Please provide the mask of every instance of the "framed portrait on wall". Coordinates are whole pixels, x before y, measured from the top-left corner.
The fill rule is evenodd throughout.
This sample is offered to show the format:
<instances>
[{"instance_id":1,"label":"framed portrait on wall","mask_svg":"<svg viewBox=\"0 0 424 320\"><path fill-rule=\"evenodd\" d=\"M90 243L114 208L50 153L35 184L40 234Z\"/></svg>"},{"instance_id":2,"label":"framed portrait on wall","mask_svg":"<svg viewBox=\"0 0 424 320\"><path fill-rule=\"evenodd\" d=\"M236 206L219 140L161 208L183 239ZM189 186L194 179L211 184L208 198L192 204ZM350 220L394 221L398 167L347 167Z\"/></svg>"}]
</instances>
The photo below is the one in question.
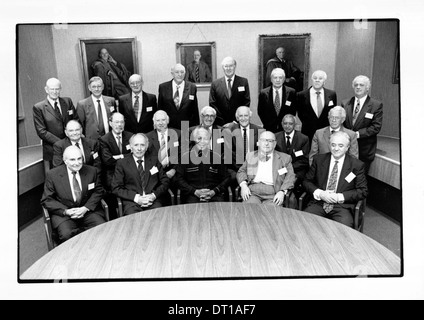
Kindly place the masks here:
<instances>
[{"instance_id":1,"label":"framed portrait on wall","mask_svg":"<svg viewBox=\"0 0 424 320\"><path fill-rule=\"evenodd\" d=\"M122 95L131 91L128 84L128 80L131 75L138 72L138 63L136 41L136 37L132 38L89 38L79 39L85 84L86 96L90 94L88 87L89 79L94 76L98 76L103 79L104 86L103 95L110 96L117 98Z\"/></svg>"},{"instance_id":2,"label":"framed portrait on wall","mask_svg":"<svg viewBox=\"0 0 424 320\"><path fill-rule=\"evenodd\" d=\"M196 84L197 87L208 87L211 85L212 81L216 79L216 42L200 42L198 43L176 43L176 48L177 62L185 66L186 70L186 80Z\"/></svg>"},{"instance_id":3,"label":"framed portrait on wall","mask_svg":"<svg viewBox=\"0 0 424 320\"><path fill-rule=\"evenodd\" d=\"M308 86L309 63L310 41L310 33L305 34L291 34L269 35L259 35L259 88L260 90L271 85L270 75L273 68L279 67L284 69L286 74L286 85L292 87L297 91L301 91Z\"/></svg>"}]
</instances>

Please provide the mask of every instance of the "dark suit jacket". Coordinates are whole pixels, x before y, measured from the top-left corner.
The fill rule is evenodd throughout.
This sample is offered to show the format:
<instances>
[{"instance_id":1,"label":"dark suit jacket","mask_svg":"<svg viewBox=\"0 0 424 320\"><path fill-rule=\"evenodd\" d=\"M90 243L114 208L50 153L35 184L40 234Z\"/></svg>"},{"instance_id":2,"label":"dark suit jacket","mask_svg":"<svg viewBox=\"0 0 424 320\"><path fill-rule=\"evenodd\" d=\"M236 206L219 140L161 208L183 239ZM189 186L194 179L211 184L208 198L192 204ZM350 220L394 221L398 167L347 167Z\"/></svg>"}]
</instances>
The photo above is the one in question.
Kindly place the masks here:
<instances>
[{"instance_id":1,"label":"dark suit jacket","mask_svg":"<svg viewBox=\"0 0 424 320\"><path fill-rule=\"evenodd\" d=\"M181 139L181 131L177 129L168 128L168 137L167 135L168 150L167 151L169 159L169 165L163 169L167 172L172 169L174 169L176 165L180 163ZM160 141L158 138L158 134L156 130L154 130L146 134L149 140L149 152L155 155L159 158L160 150Z\"/></svg>"},{"instance_id":2,"label":"dark suit jacket","mask_svg":"<svg viewBox=\"0 0 424 320\"><path fill-rule=\"evenodd\" d=\"M199 77L200 83L209 82L213 81L212 80L212 76L209 67L205 62L201 61L199 61ZM196 82L196 74L195 63L194 61L187 65L186 72L185 80L194 83Z\"/></svg>"},{"instance_id":3,"label":"dark suit jacket","mask_svg":"<svg viewBox=\"0 0 424 320\"><path fill-rule=\"evenodd\" d=\"M345 201L340 206L353 211L356 202L362 199L366 198L368 191L366 178L364 170L364 163L361 161L347 154L346 155L338 183L336 193L343 193ZM304 180L303 184L307 192L311 194L317 189L326 190L328 178L330 171L331 152L324 154L319 154L315 156L312 164ZM345 178L352 172L355 176L349 183Z\"/></svg>"},{"instance_id":4,"label":"dark suit jacket","mask_svg":"<svg viewBox=\"0 0 424 320\"><path fill-rule=\"evenodd\" d=\"M100 174L101 171L101 160L99 150L99 145L98 141L82 137L81 140L84 152L85 164L91 166L95 167ZM63 154L66 148L72 145L71 140L67 137L55 143L53 147L54 151L53 160L53 167L57 167L64 164L63 159Z\"/></svg>"},{"instance_id":5,"label":"dark suit jacket","mask_svg":"<svg viewBox=\"0 0 424 320\"><path fill-rule=\"evenodd\" d=\"M344 124L345 127L353 131L358 131L359 133L358 143L359 147L359 159L365 162L370 162L374 160L377 147L377 135L381 130L383 119L383 103L368 96L366 99L354 125L353 124L353 114L355 99L354 97L343 101L342 105L346 110L347 115Z\"/></svg>"},{"instance_id":6,"label":"dark suit jacket","mask_svg":"<svg viewBox=\"0 0 424 320\"><path fill-rule=\"evenodd\" d=\"M69 181L67 169L65 164L47 171L44 188L44 192L40 203L47 209L51 217L52 227L55 228L62 222L70 219L70 217L64 217L63 214L64 210L72 208L76 208L84 206L90 210L86 215L94 213L98 213L104 217L103 209L101 208L100 201L104 193L104 190L100 182L100 177L96 169L90 166L83 165L79 172L82 186L82 198L80 203L75 202L72 196L71 185Z\"/></svg>"},{"instance_id":7,"label":"dark suit jacket","mask_svg":"<svg viewBox=\"0 0 424 320\"><path fill-rule=\"evenodd\" d=\"M217 111L217 117L215 121L216 124L221 126L236 120L235 113L238 107L243 106L250 107L250 93L248 79L235 75L232 86L232 94L230 99L228 95L227 86L225 76L212 82L209 97L209 105Z\"/></svg>"},{"instance_id":8,"label":"dark suit jacket","mask_svg":"<svg viewBox=\"0 0 424 320\"><path fill-rule=\"evenodd\" d=\"M297 102L296 106L297 108L298 116L302 123L302 128L301 132L308 137L310 142L312 142L313 135L317 129L323 128L329 125L328 114L331 108L337 105L337 96L335 91L324 88L324 104L322 112L319 118L316 114L312 106L310 99L310 92L311 86L309 88L303 91L297 93Z\"/></svg>"},{"instance_id":9,"label":"dark suit jacket","mask_svg":"<svg viewBox=\"0 0 424 320\"><path fill-rule=\"evenodd\" d=\"M97 106L93 102L92 96L82 100L77 103L77 113L83 128L83 133L86 137L97 141L100 137L98 119L96 112ZM106 109L107 118L108 120L112 113L117 111L115 99L111 97L101 95ZM107 120L107 123L104 123L105 128L110 126Z\"/></svg>"},{"instance_id":10,"label":"dark suit jacket","mask_svg":"<svg viewBox=\"0 0 424 320\"><path fill-rule=\"evenodd\" d=\"M173 97L173 93L172 80L167 82L166 82L159 85L158 103L158 109L166 112L170 118L169 127L181 130L182 126L181 121L189 121L189 127L200 124L197 95L197 88L195 84L185 81L183 95L180 101L179 110L175 105Z\"/></svg>"},{"instance_id":11,"label":"dark suit jacket","mask_svg":"<svg viewBox=\"0 0 424 320\"><path fill-rule=\"evenodd\" d=\"M64 130L67 122L74 119L79 120L76 110L70 98L64 97L59 97L59 103L62 111L63 119L58 116L53 108L50 104L47 99L38 103L33 106L33 118L36 132L43 142L43 159L49 161L53 160L53 144L61 139L66 137Z\"/></svg>"},{"instance_id":12,"label":"dark suit jacket","mask_svg":"<svg viewBox=\"0 0 424 320\"><path fill-rule=\"evenodd\" d=\"M133 134L124 130L121 135L122 153L120 151L112 132L110 132L100 138L100 156L102 164L102 176L104 185L108 191L110 190L116 163L120 156L122 156L131 152L129 141Z\"/></svg>"},{"instance_id":13,"label":"dark suit jacket","mask_svg":"<svg viewBox=\"0 0 424 320\"><path fill-rule=\"evenodd\" d=\"M284 131L275 134L277 143L276 150L291 155L292 159L292 163L294 171L297 177L303 179L307 172L309 168L309 164L308 159L310 149L310 145L308 137L300 132L294 130L294 135L291 142L291 146L288 150L286 143L286 136Z\"/></svg>"},{"instance_id":14,"label":"dark suit jacket","mask_svg":"<svg viewBox=\"0 0 424 320\"><path fill-rule=\"evenodd\" d=\"M122 199L124 214L128 212L134 212L133 207L138 206L134 201L136 194L142 194L144 189L145 194L155 193L156 201L160 201L162 203L170 203L170 197L168 191L170 180L166 175L156 155L149 152L146 152L144 159L145 161L144 165L145 177L146 181L142 182L140 175L137 169L137 165L132 154L128 154L124 158L117 161L112 182L112 193L121 198ZM151 171L156 166L157 172L152 174ZM143 190L142 184L143 182L145 186Z\"/></svg>"},{"instance_id":15,"label":"dark suit jacket","mask_svg":"<svg viewBox=\"0 0 424 320\"><path fill-rule=\"evenodd\" d=\"M123 114L125 119L125 131L131 132L135 134L138 133L146 133L153 130L153 116L157 110L157 100L155 95L147 93L142 90L142 112L138 123L134 112L132 100L132 93L127 94L119 97L119 112Z\"/></svg>"},{"instance_id":16,"label":"dark suit jacket","mask_svg":"<svg viewBox=\"0 0 424 320\"><path fill-rule=\"evenodd\" d=\"M296 94L295 90L287 86L283 85L283 90L281 101L281 109L278 115L275 109L274 104L274 91L272 86L266 88L261 91L259 96L258 107L258 114L263 124L263 127L267 130L275 133L279 131L283 131L282 125L281 123L284 116L288 114L296 115Z\"/></svg>"}]
</instances>

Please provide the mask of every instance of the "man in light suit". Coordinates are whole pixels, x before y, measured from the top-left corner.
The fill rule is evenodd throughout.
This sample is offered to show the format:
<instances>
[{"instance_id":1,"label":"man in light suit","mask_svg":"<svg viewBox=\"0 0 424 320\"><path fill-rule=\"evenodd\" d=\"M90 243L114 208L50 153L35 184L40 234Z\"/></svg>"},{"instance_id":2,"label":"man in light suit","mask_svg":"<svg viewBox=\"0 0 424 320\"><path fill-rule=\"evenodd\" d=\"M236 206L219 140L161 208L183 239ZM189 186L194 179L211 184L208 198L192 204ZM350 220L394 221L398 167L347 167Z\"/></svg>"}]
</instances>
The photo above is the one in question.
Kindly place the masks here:
<instances>
[{"instance_id":1,"label":"man in light suit","mask_svg":"<svg viewBox=\"0 0 424 320\"><path fill-rule=\"evenodd\" d=\"M311 167L306 176L303 184L307 192L313 195L313 199L306 208L305 211L334 220L351 227L353 226L353 217L355 205L358 201L366 198L368 191L363 162L347 154L350 137L346 132L338 131L331 136L331 152L315 156Z\"/></svg>"},{"instance_id":2,"label":"man in light suit","mask_svg":"<svg viewBox=\"0 0 424 320\"><path fill-rule=\"evenodd\" d=\"M359 159L365 163L365 172L368 173L370 165L374 159L377 147L377 136L381 129L383 120L383 103L377 100L372 98L368 95L371 85L370 79L368 77L360 75L355 78L352 83L355 96L342 102L342 107L344 107L347 115L344 123L345 127L355 132L358 140L359 148Z\"/></svg>"},{"instance_id":3,"label":"man in light suit","mask_svg":"<svg viewBox=\"0 0 424 320\"><path fill-rule=\"evenodd\" d=\"M337 96L335 91L325 88L324 86L327 79L327 75L323 70L318 70L313 73L311 78L312 82L312 86L305 90L297 93L297 108L298 116L302 124L302 128L301 132L307 136L311 144L313 136L316 130L329 126L328 115L329 110L337 104Z\"/></svg>"},{"instance_id":4,"label":"man in light suit","mask_svg":"<svg viewBox=\"0 0 424 320\"><path fill-rule=\"evenodd\" d=\"M95 167L98 171L99 175L101 171L101 161L99 151L99 144L97 140L82 137L82 128L80 123L76 120L72 120L67 123L65 131L66 138L60 140L56 142L53 146L54 151L53 160L53 166L57 167L63 164L63 154L67 147L72 145L76 146L82 150L83 158L83 163L87 165Z\"/></svg>"},{"instance_id":5,"label":"man in light suit","mask_svg":"<svg viewBox=\"0 0 424 320\"><path fill-rule=\"evenodd\" d=\"M130 145L132 154L125 157L117 162L114 175L112 182L112 193L122 199L123 209L123 214L127 215L151 209L169 205L171 204L170 194L168 193L169 179L165 173L160 162L159 163L157 155L148 151L149 141L146 135L142 133L139 133L130 138Z\"/></svg>"},{"instance_id":6,"label":"man in light suit","mask_svg":"<svg viewBox=\"0 0 424 320\"><path fill-rule=\"evenodd\" d=\"M129 84L132 92L119 97L119 112L123 114L125 119L125 130L134 133L146 133L153 130L153 115L157 110L157 100L154 94L147 93L142 90L143 82L141 75L133 74L129 79Z\"/></svg>"},{"instance_id":7,"label":"man in light suit","mask_svg":"<svg viewBox=\"0 0 424 320\"><path fill-rule=\"evenodd\" d=\"M200 120L201 118L200 126L203 127L209 131L211 137L210 144L210 149L215 150L220 153L224 150L220 147L224 142L222 138L222 127L216 124L217 113L215 109L210 106L206 106L201 109L200 114ZM193 135L194 129L196 129L199 125L197 126L193 126L189 128L190 147L196 144L195 138Z\"/></svg>"},{"instance_id":8,"label":"man in light suit","mask_svg":"<svg viewBox=\"0 0 424 320\"><path fill-rule=\"evenodd\" d=\"M166 112L170 119L169 127L181 130L182 128L182 121L188 122L188 127L198 125L199 123L199 115L197 95L197 88L195 84L184 80L185 76L185 68L182 64L177 64L170 70L173 78L172 80L159 85L158 104L158 109Z\"/></svg>"},{"instance_id":9,"label":"man in light suit","mask_svg":"<svg viewBox=\"0 0 424 320\"><path fill-rule=\"evenodd\" d=\"M102 95L104 87L103 81L100 77L96 76L90 79L89 82L88 88L91 93L91 96L78 102L77 105L77 113L83 128L83 134L88 138L96 140L110 131L108 120L112 112L116 112L115 98Z\"/></svg>"},{"instance_id":10,"label":"man in light suit","mask_svg":"<svg viewBox=\"0 0 424 320\"><path fill-rule=\"evenodd\" d=\"M237 174L237 179L241 189L241 196L243 200L248 203L267 204L273 204L281 207L284 203L284 199L287 194L288 190L293 188L294 184L295 176L290 156L284 153L275 151L276 141L274 133L267 131L260 135L258 146L258 150L247 154L246 160L240 168Z\"/></svg>"},{"instance_id":11,"label":"man in light suit","mask_svg":"<svg viewBox=\"0 0 424 320\"><path fill-rule=\"evenodd\" d=\"M358 159L358 144L356 134L352 131L346 128L342 125L346 117L346 113L345 109L340 106L334 106L329 112L328 117L330 125L327 127L317 130L314 135L312 142L311 149L309 155L309 163L312 165L313 157L317 154L327 153L331 151L331 145L330 141L331 135L338 131L342 131L347 133L350 138L350 146L348 150L349 154Z\"/></svg>"},{"instance_id":12,"label":"man in light suit","mask_svg":"<svg viewBox=\"0 0 424 320\"><path fill-rule=\"evenodd\" d=\"M42 139L44 167L46 172L52 167L53 153L53 144L61 139L65 138L65 127L68 121L74 119L78 120L78 116L71 99L66 97L60 97L60 93L62 88L61 82L55 78L49 78L46 83L45 90L47 94L47 99L37 103L33 107L33 117L35 129L38 136Z\"/></svg>"},{"instance_id":13,"label":"man in light suit","mask_svg":"<svg viewBox=\"0 0 424 320\"><path fill-rule=\"evenodd\" d=\"M83 159L81 150L75 146L69 146L64 150L63 159L65 164L55 168L47 172L41 204L47 209L51 218L52 228L56 230L61 244L75 235L85 230L101 224L105 222L105 215L100 203L104 190L100 182L100 176L95 168L83 164Z\"/></svg>"},{"instance_id":14,"label":"man in light suit","mask_svg":"<svg viewBox=\"0 0 424 320\"><path fill-rule=\"evenodd\" d=\"M221 63L225 76L212 82L209 95L209 105L217 111L217 115L216 124L222 126L225 124L235 121L235 115L236 109L240 106L245 106L250 107L250 93L248 80L235 74L237 63L232 57L225 57Z\"/></svg>"},{"instance_id":15,"label":"man in light suit","mask_svg":"<svg viewBox=\"0 0 424 320\"><path fill-rule=\"evenodd\" d=\"M195 50L193 53L193 57L194 59L191 63L187 65L187 71L185 76L185 80L194 83L208 83L212 82L212 76L208 65L204 62L200 60L201 58L201 54L199 50Z\"/></svg>"},{"instance_id":16,"label":"man in light suit","mask_svg":"<svg viewBox=\"0 0 424 320\"><path fill-rule=\"evenodd\" d=\"M275 133L283 130L281 122L285 114L296 114L296 94L295 90L285 85L285 74L283 69L279 68L274 68L271 74L271 79L272 85L262 90L259 95L258 108L258 114L262 122L264 128L268 131Z\"/></svg>"}]
</instances>

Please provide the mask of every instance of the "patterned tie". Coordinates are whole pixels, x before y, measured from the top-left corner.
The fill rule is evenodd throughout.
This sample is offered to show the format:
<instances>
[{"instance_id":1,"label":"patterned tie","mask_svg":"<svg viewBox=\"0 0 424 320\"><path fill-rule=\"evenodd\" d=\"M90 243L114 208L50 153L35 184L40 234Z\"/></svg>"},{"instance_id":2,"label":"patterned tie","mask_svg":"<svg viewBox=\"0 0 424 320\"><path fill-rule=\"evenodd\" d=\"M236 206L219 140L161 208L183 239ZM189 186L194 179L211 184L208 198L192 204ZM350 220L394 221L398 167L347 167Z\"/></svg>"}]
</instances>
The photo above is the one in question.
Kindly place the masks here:
<instances>
[{"instance_id":1,"label":"patterned tie","mask_svg":"<svg viewBox=\"0 0 424 320\"><path fill-rule=\"evenodd\" d=\"M316 92L317 96L317 109L318 115L317 113L318 118L319 118L321 114L323 109L323 105L322 100L320 96L321 92Z\"/></svg>"},{"instance_id":2,"label":"patterned tie","mask_svg":"<svg viewBox=\"0 0 424 320\"><path fill-rule=\"evenodd\" d=\"M76 178L76 171L72 171L73 177L73 190L76 198L75 202L79 204L81 201L82 196L81 194L82 192L79 184L77 179Z\"/></svg>"},{"instance_id":3,"label":"patterned tie","mask_svg":"<svg viewBox=\"0 0 424 320\"><path fill-rule=\"evenodd\" d=\"M354 125L357 119L358 114L360 109L360 102L358 98L356 106L354 110L353 119L353 123Z\"/></svg>"},{"instance_id":4,"label":"patterned tie","mask_svg":"<svg viewBox=\"0 0 424 320\"><path fill-rule=\"evenodd\" d=\"M197 63L195 69L196 82L199 83L200 81L199 70L199 66Z\"/></svg>"},{"instance_id":5,"label":"patterned tie","mask_svg":"<svg viewBox=\"0 0 424 320\"><path fill-rule=\"evenodd\" d=\"M287 135L286 138L286 144L287 154L290 154L291 144L290 139L291 137Z\"/></svg>"},{"instance_id":6,"label":"patterned tie","mask_svg":"<svg viewBox=\"0 0 424 320\"><path fill-rule=\"evenodd\" d=\"M228 97L231 98L232 94L232 92L231 79L229 79L227 80L228 84L227 88L228 92Z\"/></svg>"},{"instance_id":7,"label":"patterned tie","mask_svg":"<svg viewBox=\"0 0 424 320\"><path fill-rule=\"evenodd\" d=\"M133 108L134 108L134 113L138 123L139 104L139 96L137 95L135 95L135 100Z\"/></svg>"},{"instance_id":8,"label":"patterned tie","mask_svg":"<svg viewBox=\"0 0 424 320\"><path fill-rule=\"evenodd\" d=\"M165 140L165 136L164 133L161 133L160 150L160 160L164 168L168 167L169 161L166 146Z\"/></svg>"},{"instance_id":9,"label":"patterned tie","mask_svg":"<svg viewBox=\"0 0 424 320\"><path fill-rule=\"evenodd\" d=\"M330 177L327 188L327 190L331 190L335 192L336 190L337 181L338 169L338 161L335 161ZM324 210L327 214L332 210L333 210L334 205L333 204L325 203L323 205Z\"/></svg>"},{"instance_id":10,"label":"patterned tie","mask_svg":"<svg viewBox=\"0 0 424 320\"><path fill-rule=\"evenodd\" d=\"M143 160L137 160L138 166L137 168L141 179L142 185L142 193L144 192L145 186L145 172L143 166Z\"/></svg>"},{"instance_id":11,"label":"patterned tie","mask_svg":"<svg viewBox=\"0 0 424 320\"><path fill-rule=\"evenodd\" d=\"M177 84L176 89L174 96L174 103L177 109L179 109L180 104L179 91L180 85L179 87Z\"/></svg>"},{"instance_id":12,"label":"patterned tie","mask_svg":"<svg viewBox=\"0 0 424 320\"><path fill-rule=\"evenodd\" d=\"M98 115L99 131L99 135L101 136L105 135L105 129L104 125L103 118L102 110L100 100L97 100L98 106Z\"/></svg>"},{"instance_id":13,"label":"patterned tie","mask_svg":"<svg viewBox=\"0 0 424 320\"><path fill-rule=\"evenodd\" d=\"M279 92L277 89L275 92L276 94L274 102L274 104L277 115L278 116L280 112L281 108L280 103L280 99Z\"/></svg>"},{"instance_id":14,"label":"patterned tie","mask_svg":"<svg viewBox=\"0 0 424 320\"><path fill-rule=\"evenodd\" d=\"M117 135L117 144L120 152L122 155L122 149L121 136L119 135Z\"/></svg>"},{"instance_id":15,"label":"patterned tie","mask_svg":"<svg viewBox=\"0 0 424 320\"><path fill-rule=\"evenodd\" d=\"M243 135L244 141L244 159L243 157L244 161L246 159L246 155L248 150L247 137L247 129L245 128L243 129L244 133Z\"/></svg>"}]
</instances>

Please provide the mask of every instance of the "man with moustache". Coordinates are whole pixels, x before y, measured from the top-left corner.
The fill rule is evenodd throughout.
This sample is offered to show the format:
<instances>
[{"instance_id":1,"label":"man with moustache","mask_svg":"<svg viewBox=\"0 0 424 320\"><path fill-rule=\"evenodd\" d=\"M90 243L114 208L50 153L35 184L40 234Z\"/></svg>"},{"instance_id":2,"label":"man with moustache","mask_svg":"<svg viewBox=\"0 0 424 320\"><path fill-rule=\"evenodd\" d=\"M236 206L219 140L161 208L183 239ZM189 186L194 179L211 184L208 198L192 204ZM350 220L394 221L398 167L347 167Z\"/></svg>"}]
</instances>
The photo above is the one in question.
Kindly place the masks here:
<instances>
[{"instance_id":1,"label":"man with moustache","mask_svg":"<svg viewBox=\"0 0 424 320\"><path fill-rule=\"evenodd\" d=\"M133 74L129 79L129 85L131 89L131 93L126 94L119 97L119 112L123 114L125 121L125 130L134 133L146 133L153 130L153 115L157 110L157 100L154 94L147 93L142 90L143 82L141 75L137 74Z\"/></svg>"},{"instance_id":2,"label":"man with moustache","mask_svg":"<svg viewBox=\"0 0 424 320\"><path fill-rule=\"evenodd\" d=\"M185 76L185 80L194 83L208 83L212 81L212 76L208 65L204 62L200 60L201 58L201 53L200 51L196 49L193 53L193 59L194 59L191 63L187 65L187 71Z\"/></svg>"},{"instance_id":3,"label":"man with moustache","mask_svg":"<svg viewBox=\"0 0 424 320\"><path fill-rule=\"evenodd\" d=\"M331 135L331 152L316 155L306 176L303 184L307 192L313 196L313 200L308 205L304 211L328 218L353 228L353 220L355 204L360 200L366 198L368 192L366 179L363 162L348 154L350 136L345 132L339 131Z\"/></svg>"},{"instance_id":4,"label":"man with moustache","mask_svg":"<svg viewBox=\"0 0 424 320\"><path fill-rule=\"evenodd\" d=\"M63 154L64 165L54 168L47 173L41 203L48 211L51 218L52 228L57 231L59 242L62 243L81 232L101 224L105 222L105 214L100 204L104 191L100 181L100 176L95 168L83 164L83 157L81 149L75 146L69 146L65 150Z\"/></svg>"},{"instance_id":5,"label":"man with moustache","mask_svg":"<svg viewBox=\"0 0 424 320\"><path fill-rule=\"evenodd\" d=\"M258 114L265 129L274 133L278 132L283 130L282 124L282 118L287 114L296 114L296 94L295 90L284 85L285 81L285 73L283 69L279 68L275 68L271 73L271 79L272 85L260 91L258 106Z\"/></svg>"},{"instance_id":6,"label":"man with moustache","mask_svg":"<svg viewBox=\"0 0 424 320\"><path fill-rule=\"evenodd\" d=\"M221 64L224 72L224 77L223 77L212 82L209 95L209 105L215 109L217 113L216 124L222 126L225 124L235 121L235 115L236 109L240 106L250 106L250 93L248 81L247 79L236 75L236 69L237 65L236 60L231 57L227 57L223 59Z\"/></svg>"},{"instance_id":7,"label":"man with moustache","mask_svg":"<svg viewBox=\"0 0 424 320\"><path fill-rule=\"evenodd\" d=\"M42 139L44 167L46 172L52 167L53 153L53 144L58 141L66 137L65 132L65 127L69 120L75 119L78 120L78 116L71 99L66 97L60 97L60 93L62 89L62 84L57 78L51 78L46 81L45 91L47 95L46 99L33 105L33 117L35 129L38 136Z\"/></svg>"},{"instance_id":8,"label":"man with moustache","mask_svg":"<svg viewBox=\"0 0 424 320\"><path fill-rule=\"evenodd\" d=\"M112 182L112 193L122 199L123 209L123 214L127 215L151 209L169 205L171 204L170 194L168 193L169 183L169 179L163 169L162 165L158 160L157 154L148 152L149 140L144 133L133 134L130 140L130 146L132 154L120 159L116 164L114 175Z\"/></svg>"},{"instance_id":9,"label":"man with moustache","mask_svg":"<svg viewBox=\"0 0 424 320\"><path fill-rule=\"evenodd\" d=\"M90 79L89 82L88 88L91 93L91 96L78 102L77 105L77 110L78 116L83 128L83 134L88 138L95 140L97 140L110 131L108 120L113 112L116 112L115 98L102 95L102 93L104 86L102 79L96 76Z\"/></svg>"},{"instance_id":10,"label":"man with moustache","mask_svg":"<svg viewBox=\"0 0 424 320\"><path fill-rule=\"evenodd\" d=\"M159 85L158 104L158 109L166 112L170 119L169 127L181 130L183 121L188 122L188 124L185 128L197 125L199 124L199 115L197 95L197 88L195 84L185 80L185 67L178 63L171 69L171 72L173 79Z\"/></svg>"}]
</instances>

